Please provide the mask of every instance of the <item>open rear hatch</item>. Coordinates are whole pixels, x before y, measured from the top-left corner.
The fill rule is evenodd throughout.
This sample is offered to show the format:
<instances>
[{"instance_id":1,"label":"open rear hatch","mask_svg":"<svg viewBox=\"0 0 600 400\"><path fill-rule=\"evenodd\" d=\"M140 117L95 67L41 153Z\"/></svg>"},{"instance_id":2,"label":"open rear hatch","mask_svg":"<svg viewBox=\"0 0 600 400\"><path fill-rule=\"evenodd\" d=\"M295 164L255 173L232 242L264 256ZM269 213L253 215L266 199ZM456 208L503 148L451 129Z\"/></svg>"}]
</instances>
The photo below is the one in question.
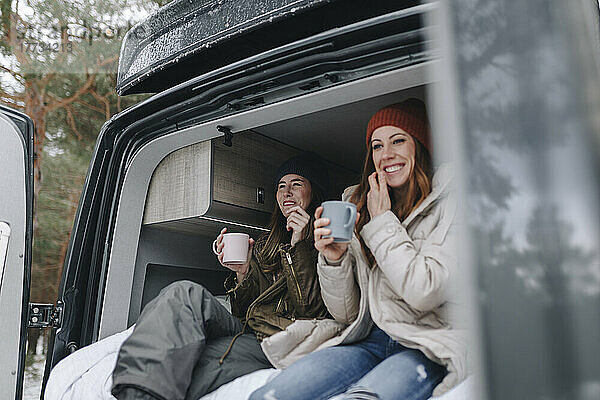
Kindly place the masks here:
<instances>
[{"instance_id":1,"label":"open rear hatch","mask_svg":"<svg viewBox=\"0 0 600 400\"><path fill-rule=\"evenodd\" d=\"M264 15L276 15L263 11L255 20L246 15L249 28L226 36L227 20L202 19L193 4L173 3L152 16L142 25L150 27L149 37L138 42L133 33L128 35L123 45L119 76L120 94L166 89L114 117L104 125L98 139L86 179L66 256L59 296L64 305L62 325L50 339L48 363L50 368L71 352L99 339L101 317L104 313L106 284L111 258L121 243L114 237L127 173L136 156L144 147L162 137L176 137L188 128L252 110L263 110L274 104L386 72L410 67L436 58L427 44L429 35L420 17L432 7L424 4L405 9L419 1L398 2L376 1L369 7L381 14L367 19L361 15L358 2L296 2L307 6L289 10L271 21ZM294 21L312 10L333 5L340 7L336 13L330 12L316 32L306 27L296 26ZM273 27L287 17L288 24L278 26L279 31L291 30L300 38L292 43L290 36L280 42ZM255 43L249 40L250 32L263 32L266 42L251 50ZM167 32L178 32L179 42L174 39L160 52L160 44ZM190 28L183 21L199 21L194 28L182 35L180 30ZM148 188L139 186L140 193L134 197L139 200ZM240 0L221 4L244 6ZM235 59L225 59L220 56L236 53ZM151 58L144 56L156 50L158 56ZM211 47L201 46L211 36ZM247 53L233 52L233 48L246 49ZM128 268L133 262L122 263L120 268ZM188 36L196 38L191 45L186 41ZM214 127L214 136L224 135ZM206 32L209 28L217 32L212 36ZM349 15L357 21L348 25ZM221 28L211 26L217 21Z\"/></svg>"},{"instance_id":2,"label":"open rear hatch","mask_svg":"<svg viewBox=\"0 0 600 400\"><path fill-rule=\"evenodd\" d=\"M378 16L419 5L420 0L378 0L369 2L367 6L363 0L219 0L201 1L177 0L170 3L130 30L124 39L120 55L117 91L120 95L148 92L159 92L207 72L223 67L247 58L332 29L346 26Z\"/></svg>"}]
</instances>

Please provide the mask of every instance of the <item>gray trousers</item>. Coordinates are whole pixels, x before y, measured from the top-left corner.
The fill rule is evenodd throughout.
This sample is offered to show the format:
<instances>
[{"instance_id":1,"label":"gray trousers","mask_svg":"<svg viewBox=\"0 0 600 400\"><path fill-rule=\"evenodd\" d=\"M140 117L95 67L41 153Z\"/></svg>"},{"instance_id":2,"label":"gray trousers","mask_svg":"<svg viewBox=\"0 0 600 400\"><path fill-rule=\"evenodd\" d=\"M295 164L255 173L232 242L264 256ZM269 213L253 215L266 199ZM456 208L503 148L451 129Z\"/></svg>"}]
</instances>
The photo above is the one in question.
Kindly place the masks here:
<instances>
[{"instance_id":1,"label":"gray trousers","mask_svg":"<svg viewBox=\"0 0 600 400\"><path fill-rule=\"evenodd\" d=\"M118 400L155 400L195 400L238 377L260 369L272 367L254 334L243 334L236 339L228 355L220 365L219 361L236 335L241 332L242 324L212 294L201 285L187 281L181 281L172 284L162 290L158 296L146 305L137 322L133 333L123 344L119 352L116 366L113 372L113 384L112 393Z\"/></svg>"}]
</instances>

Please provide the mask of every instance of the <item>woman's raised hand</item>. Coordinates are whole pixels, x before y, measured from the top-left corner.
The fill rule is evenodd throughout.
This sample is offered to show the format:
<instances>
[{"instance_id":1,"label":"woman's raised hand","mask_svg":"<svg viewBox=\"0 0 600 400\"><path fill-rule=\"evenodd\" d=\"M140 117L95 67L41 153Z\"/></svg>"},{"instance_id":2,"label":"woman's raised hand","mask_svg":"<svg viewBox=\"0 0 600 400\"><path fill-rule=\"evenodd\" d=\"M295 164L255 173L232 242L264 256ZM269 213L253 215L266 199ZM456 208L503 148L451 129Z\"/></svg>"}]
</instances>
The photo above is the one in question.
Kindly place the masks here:
<instances>
[{"instance_id":1,"label":"woman's raised hand","mask_svg":"<svg viewBox=\"0 0 600 400\"><path fill-rule=\"evenodd\" d=\"M386 211L391 209L391 201L388 190L387 184L385 180L384 171L374 172L369 176L368 180L370 187L370 189L367 195L367 208L372 219Z\"/></svg>"},{"instance_id":2,"label":"woman's raised hand","mask_svg":"<svg viewBox=\"0 0 600 400\"><path fill-rule=\"evenodd\" d=\"M249 238L249 245L247 258L247 262L244 264L232 264L223 262L223 251L225 244L223 241L223 235L227 232L227 228L223 228L220 233L217 237L216 242L216 247L217 257L220 264L225 267L235 272L236 272L238 282L241 282L245 277L248 272L250 262L252 255L252 251L254 243L254 239Z\"/></svg>"},{"instance_id":3,"label":"woman's raised hand","mask_svg":"<svg viewBox=\"0 0 600 400\"><path fill-rule=\"evenodd\" d=\"M292 230L292 235L290 244L293 246L298 242L302 240L306 235L306 228L309 224L310 218L309 214L303 209L299 206L294 206L296 207L291 208L289 216L287 217L286 230Z\"/></svg>"},{"instance_id":4,"label":"woman's raised hand","mask_svg":"<svg viewBox=\"0 0 600 400\"><path fill-rule=\"evenodd\" d=\"M321 218L323 207L319 206L315 211L314 234L315 244L315 248L325 256L330 261L336 261L340 259L348 248L348 243L335 243L333 237L323 238L323 236L331 233L331 229L325 227L331 222L328 218Z\"/></svg>"}]
</instances>

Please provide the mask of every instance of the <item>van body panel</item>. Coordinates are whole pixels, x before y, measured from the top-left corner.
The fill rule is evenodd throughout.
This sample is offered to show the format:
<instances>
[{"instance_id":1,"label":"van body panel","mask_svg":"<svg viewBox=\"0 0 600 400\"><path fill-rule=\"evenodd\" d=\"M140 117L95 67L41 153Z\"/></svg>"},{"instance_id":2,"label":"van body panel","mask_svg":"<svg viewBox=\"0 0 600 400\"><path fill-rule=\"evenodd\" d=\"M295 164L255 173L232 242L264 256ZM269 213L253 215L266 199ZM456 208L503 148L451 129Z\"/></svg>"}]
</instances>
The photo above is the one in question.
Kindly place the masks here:
<instances>
[{"instance_id":1,"label":"van body panel","mask_svg":"<svg viewBox=\"0 0 600 400\"><path fill-rule=\"evenodd\" d=\"M360 0L255 0L251 1L237 0L178 0L170 3L130 30L124 38L119 61L117 91L120 95L147 92L158 92L203 74L302 39L395 11L420 5L420 0L372 0L367 8Z\"/></svg>"},{"instance_id":2,"label":"van body panel","mask_svg":"<svg viewBox=\"0 0 600 400\"><path fill-rule=\"evenodd\" d=\"M33 193L33 123L27 116L0 105L0 273L0 337L3 345L0 354L0 385L4 398L21 400L25 359L31 265Z\"/></svg>"}]
</instances>

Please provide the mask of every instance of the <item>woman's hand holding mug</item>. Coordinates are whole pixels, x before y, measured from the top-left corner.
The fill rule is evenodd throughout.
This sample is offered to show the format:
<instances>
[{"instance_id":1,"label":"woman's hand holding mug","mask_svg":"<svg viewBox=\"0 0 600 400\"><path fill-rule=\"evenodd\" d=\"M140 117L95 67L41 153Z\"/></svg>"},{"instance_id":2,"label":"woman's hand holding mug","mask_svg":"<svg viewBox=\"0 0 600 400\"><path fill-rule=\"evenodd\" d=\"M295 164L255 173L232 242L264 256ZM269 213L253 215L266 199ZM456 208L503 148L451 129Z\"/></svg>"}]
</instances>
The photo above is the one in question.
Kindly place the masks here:
<instances>
[{"instance_id":1,"label":"woman's hand holding mug","mask_svg":"<svg viewBox=\"0 0 600 400\"><path fill-rule=\"evenodd\" d=\"M331 229L325 227L330 224L329 218L321 218L323 207L319 206L315 211L314 234L315 248L325 256L328 261L334 262L339 260L347 250L349 242L334 242L334 237L329 237L325 238L322 236L331 235ZM360 217L357 212L356 221Z\"/></svg>"},{"instance_id":2,"label":"woman's hand holding mug","mask_svg":"<svg viewBox=\"0 0 600 400\"><path fill-rule=\"evenodd\" d=\"M246 276L248 272L254 243L254 239L248 237L248 248L247 255L244 262L230 262L224 261L225 252L224 251L225 245L224 236L227 232L227 228L223 228L213 243L213 251L217 256L219 263L223 266L237 273L237 281L241 283Z\"/></svg>"}]
</instances>

